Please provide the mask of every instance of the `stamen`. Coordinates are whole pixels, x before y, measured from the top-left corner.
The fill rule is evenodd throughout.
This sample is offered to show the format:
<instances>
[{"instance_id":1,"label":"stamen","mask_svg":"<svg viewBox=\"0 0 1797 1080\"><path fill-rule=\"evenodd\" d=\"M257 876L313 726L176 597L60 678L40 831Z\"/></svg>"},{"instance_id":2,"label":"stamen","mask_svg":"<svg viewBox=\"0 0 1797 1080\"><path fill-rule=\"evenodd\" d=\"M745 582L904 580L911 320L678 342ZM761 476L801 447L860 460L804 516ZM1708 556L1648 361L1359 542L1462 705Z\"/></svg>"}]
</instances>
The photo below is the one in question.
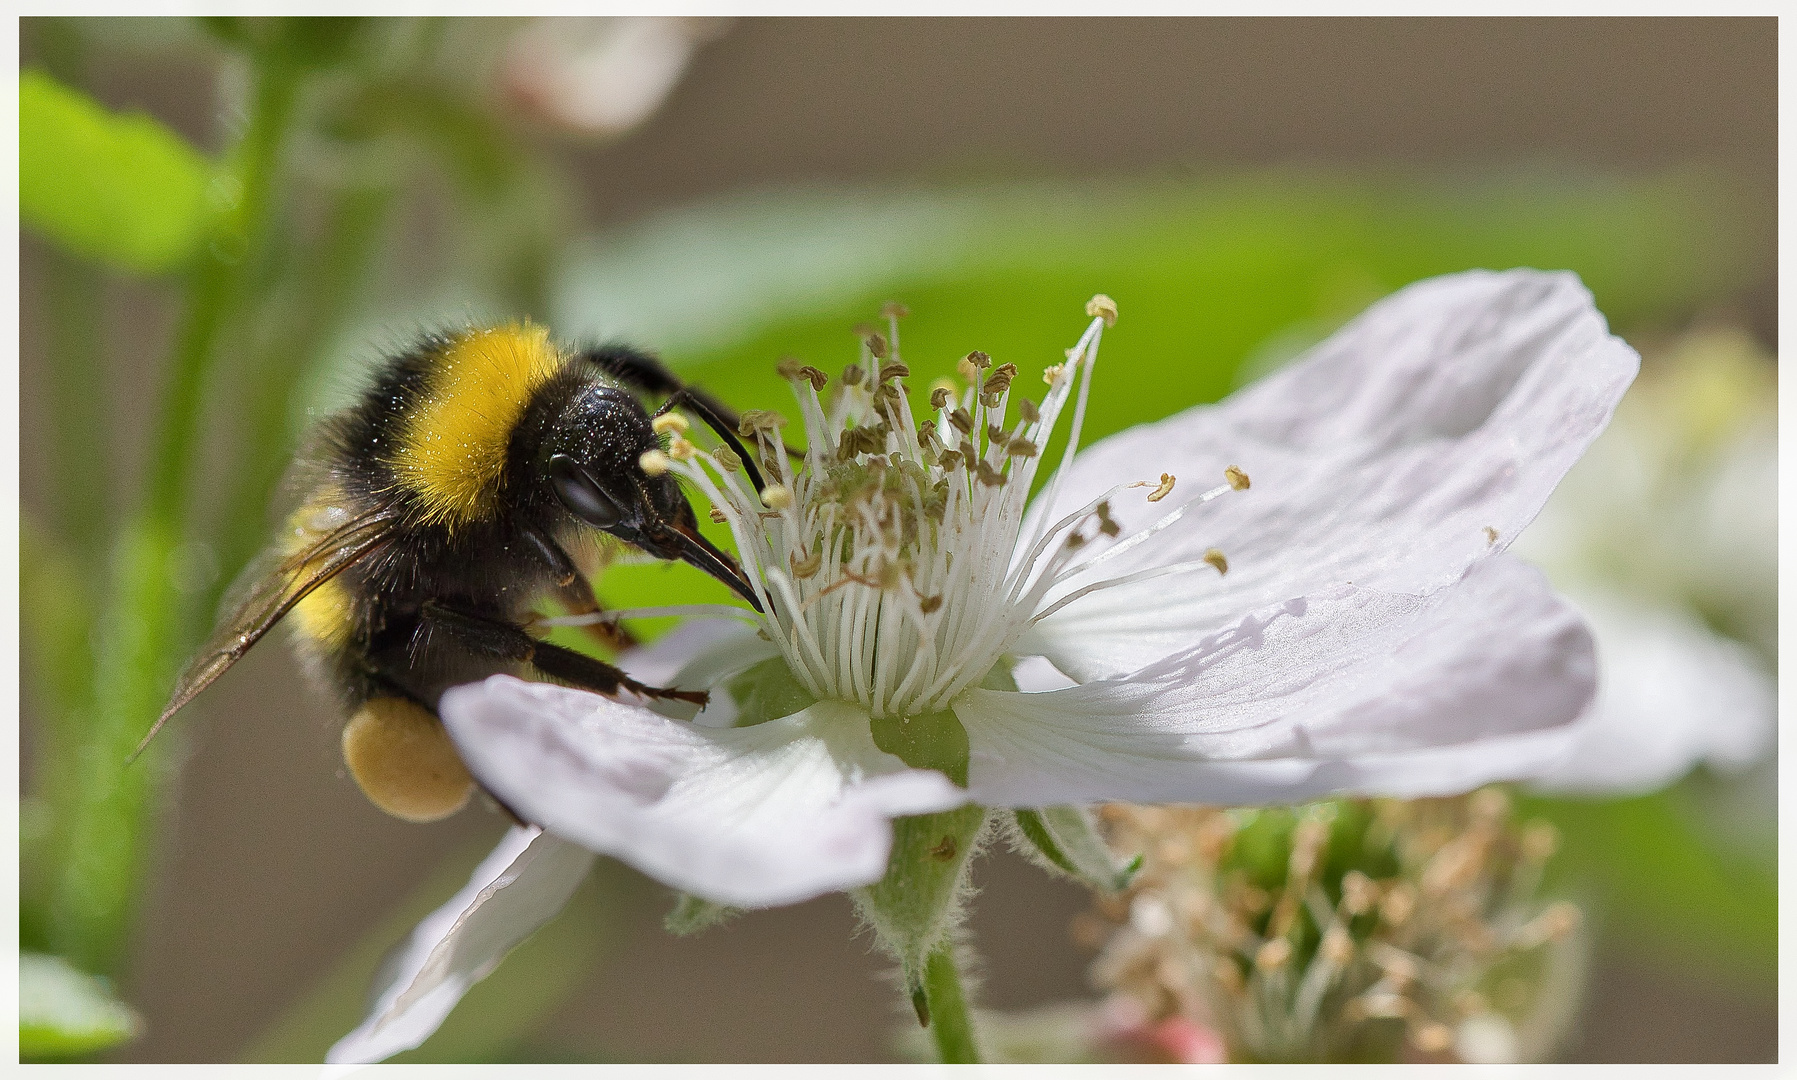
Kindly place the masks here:
<instances>
[{"instance_id":1,"label":"stamen","mask_svg":"<svg viewBox=\"0 0 1797 1080\"><path fill-rule=\"evenodd\" d=\"M1088 301L1085 311L1088 316L1102 318L1107 328L1115 325L1118 317L1118 309L1115 301L1105 294L1097 294Z\"/></svg>"},{"instance_id":2,"label":"stamen","mask_svg":"<svg viewBox=\"0 0 1797 1080\"><path fill-rule=\"evenodd\" d=\"M1230 486L1235 490L1247 490L1250 486L1250 477L1238 467L1232 465L1225 468L1225 476Z\"/></svg>"},{"instance_id":3,"label":"stamen","mask_svg":"<svg viewBox=\"0 0 1797 1080\"><path fill-rule=\"evenodd\" d=\"M682 415L675 412L668 412L655 417L652 421L652 430L659 435L674 434L679 435L685 433L689 427L689 421Z\"/></svg>"},{"instance_id":4,"label":"stamen","mask_svg":"<svg viewBox=\"0 0 1797 1080\"><path fill-rule=\"evenodd\" d=\"M658 449L653 449L644 452L639 458L639 466L646 475L653 477L658 477L668 472L672 468L673 463L669 455Z\"/></svg>"},{"instance_id":5,"label":"stamen","mask_svg":"<svg viewBox=\"0 0 1797 1080\"><path fill-rule=\"evenodd\" d=\"M1173 491L1177 478L1172 474L1162 473L1158 487L1147 496L1147 501L1151 503L1159 502Z\"/></svg>"},{"instance_id":6,"label":"stamen","mask_svg":"<svg viewBox=\"0 0 1797 1080\"><path fill-rule=\"evenodd\" d=\"M1203 561L1217 569L1219 575L1226 575L1228 571L1228 562L1223 552L1219 549L1213 547L1208 549L1203 556Z\"/></svg>"},{"instance_id":7,"label":"stamen","mask_svg":"<svg viewBox=\"0 0 1797 1080\"><path fill-rule=\"evenodd\" d=\"M782 485L776 484L769 484L763 489L761 496L763 503L771 509L782 512L793 504L793 495L790 489Z\"/></svg>"}]
</instances>

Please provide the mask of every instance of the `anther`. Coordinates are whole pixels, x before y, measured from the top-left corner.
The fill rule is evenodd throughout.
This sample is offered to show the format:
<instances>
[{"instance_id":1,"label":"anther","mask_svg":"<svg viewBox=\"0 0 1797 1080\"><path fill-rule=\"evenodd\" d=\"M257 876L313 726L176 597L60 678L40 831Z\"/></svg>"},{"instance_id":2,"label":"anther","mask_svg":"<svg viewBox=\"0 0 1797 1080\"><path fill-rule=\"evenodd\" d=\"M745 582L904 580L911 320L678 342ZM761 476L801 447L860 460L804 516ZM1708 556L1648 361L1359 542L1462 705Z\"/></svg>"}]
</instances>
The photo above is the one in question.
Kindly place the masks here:
<instances>
[{"instance_id":1,"label":"anther","mask_svg":"<svg viewBox=\"0 0 1797 1080\"><path fill-rule=\"evenodd\" d=\"M726 446L718 446L711 451L712 457L724 471L733 473L739 470L742 464L741 459L733 450Z\"/></svg>"},{"instance_id":2,"label":"anther","mask_svg":"<svg viewBox=\"0 0 1797 1080\"><path fill-rule=\"evenodd\" d=\"M1028 398L1021 398L1018 402L1019 413L1025 422L1033 423L1039 421L1040 415L1037 405Z\"/></svg>"},{"instance_id":3,"label":"anther","mask_svg":"<svg viewBox=\"0 0 1797 1080\"><path fill-rule=\"evenodd\" d=\"M983 392L989 394L1001 394L1009 388L1017 372L1015 364L1006 363L998 366L986 380L982 387Z\"/></svg>"},{"instance_id":4,"label":"anther","mask_svg":"<svg viewBox=\"0 0 1797 1080\"><path fill-rule=\"evenodd\" d=\"M682 437L676 437L671 442L667 452L669 457L678 461L684 461L692 459L698 451L696 446L690 441Z\"/></svg>"},{"instance_id":5,"label":"anther","mask_svg":"<svg viewBox=\"0 0 1797 1080\"><path fill-rule=\"evenodd\" d=\"M642 453L639 458L639 466L645 474L654 477L666 474L672 468L672 459L665 453L657 448Z\"/></svg>"},{"instance_id":6,"label":"anther","mask_svg":"<svg viewBox=\"0 0 1797 1080\"><path fill-rule=\"evenodd\" d=\"M811 384L814 391L822 391L828 381L828 376L821 370L813 366L805 365L799 369L798 375L808 380Z\"/></svg>"},{"instance_id":7,"label":"anther","mask_svg":"<svg viewBox=\"0 0 1797 1080\"><path fill-rule=\"evenodd\" d=\"M821 567L822 559L822 551L820 550L801 558L794 556L791 561L793 573L796 578L803 580L813 577Z\"/></svg>"},{"instance_id":8,"label":"anther","mask_svg":"<svg viewBox=\"0 0 1797 1080\"><path fill-rule=\"evenodd\" d=\"M944 409L957 393L959 389L953 381L945 377L940 377L932 381L931 386L930 402L933 409Z\"/></svg>"},{"instance_id":9,"label":"anther","mask_svg":"<svg viewBox=\"0 0 1797 1080\"><path fill-rule=\"evenodd\" d=\"M1232 465L1225 468L1225 477L1231 488L1238 491L1250 488L1250 477L1238 467Z\"/></svg>"},{"instance_id":10,"label":"anther","mask_svg":"<svg viewBox=\"0 0 1797 1080\"><path fill-rule=\"evenodd\" d=\"M739 436L746 438L761 432L770 432L786 426L787 422L786 418L780 414L770 410L750 409L743 412L739 418L738 432Z\"/></svg>"},{"instance_id":11,"label":"anther","mask_svg":"<svg viewBox=\"0 0 1797 1080\"><path fill-rule=\"evenodd\" d=\"M865 374L860 365L852 363L844 367L841 378L845 386L857 386L863 381Z\"/></svg>"},{"instance_id":12,"label":"anther","mask_svg":"<svg viewBox=\"0 0 1797 1080\"><path fill-rule=\"evenodd\" d=\"M1008 433L1003 426L995 423L989 423L986 429L986 437L990 443L1001 445L1008 441Z\"/></svg>"},{"instance_id":13,"label":"anther","mask_svg":"<svg viewBox=\"0 0 1797 1080\"><path fill-rule=\"evenodd\" d=\"M1494 527L1486 526L1483 530L1487 540L1488 545L1495 545L1499 537L1499 532Z\"/></svg>"},{"instance_id":14,"label":"anther","mask_svg":"<svg viewBox=\"0 0 1797 1080\"><path fill-rule=\"evenodd\" d=\"M884 359L889 351L885 338L876 332L867 334L864 339L868 351L876 359Z\"/></svg>"},{"instance_id":15,"label":"anther","mask_svg":"<svg viewBox=\"0 0 1797 1080\"><path fill-rule=\"evenodd\" d=\"M792 505L793 499L792 492L783 485L775 484L768 484L761 493L761 499L769 508L778 511L784 510Z\"/></svg>"},{"instance_id":16,"label":"anther","mask_svg":"<svg viewBox=\"0 0 1797 1080\"><path fill-rule=\"evenodd\" d=\"M1010 442L1006 448L1006 452L1009 456L1026 458L1036 456L1039 452L1039 448L1028 439L1021 437Z\"/></svg>"},{"instance_id":17,"label":"anther","mask_svg":"<svg viewBox=\"0 0 1797 1080\"><path fill-rule=\"evenodd\" d=\"M1044 370L1042 378L1044 383L1052 387L1058 382L1065 370L1065 365L1052 365Z\"/></svg>"},{"instance_id":18,"label":"anther","mask_svg":"<svg viewBox=\"0 0 1797 1080\"><path fill-rule=\"evenodd\" d=\"M652 429L657 435L676 434L683 434L689 429L689 423L685 417L677 413L669 412L655 417L652 421Z\"/></svg>"},{"instance_id":19,"label":"anther","mask_svg":"<svg viewBox=\"0 0 1797 1080\"><path fill-rule=\"evenodd\" d=\"M1171 473L1162 473L1158 487L1147 496L1147 502L1159 502L1173 491L1177 478Z\"/></svg>"},{"instance_id":20,"label":"anther","mask_svg":"<svg viewBox=\"0 0 1797 1080\"><path fill-rule=\"evenodd\" d=\"M1086 314L1090 317L1098 317L1103 319L1107 327L1115 326L1118 316L1118 310L1115 301L1105 294L1097 294L1088 301L1085 308Z\"/></svg>"},{"instance_id":21,"label":"anther","mask_svg":"<svg viewBox=\"0 0 1797 1080\"><path fill-rule=\"evenodd\" d=\"M919 606L922 613L927 615L933 613L941 608L943 603L943 598L940 593L932 596L920 597Z\"/></svg>"},{"instance_id":22,"label":"anther","mask_svg":"<svg viewBox=\"0 0 1797 1080\"><path fill-rule=\"evenodd\" d=\"M1214 547L1207 550L1202 558L1204 562L1214 567L1220 575L1226 575L1228 571L1228 563L1223 551Z\"/></svg>"},{"instance_id":23,"label":"anther","mask_svg":"<svg viewBox=\"0 0 1797 1080\"><path fill-rule=\"evenodd\" d=\"M939 458L939 465L945 473L956 471L961 467L962 455L958 450L944 450Z\"/></svg>"},{"instance_id":24,"label":"anther","mask_svg":"<svg viewBox=\"0 0 1797 1080\"><path fill-rule=\"evenodd\" d=\"M790 381L800 377L802 363L796 357L785 356L775 366L776 374L782 378Z\"/></svg>"},{"instance_id":25,"label":"anther","mask_svg":"<svg viewBox=\"0 0 1797 1080\"><path fill-rule=\"evenodd\" d=\"M970 382L977 381L979 368L974 365L971 359L965 357L957 362L956 370L962 377Z\"/></svg>"},{"instance_id":26,"label":"anther","mask_svg":"<svg viewBox=\"0 0 1797 1080\"><path fill-rule=\"evenodd\" d=\"M904 318L910 314L910 309L900 302L892 301L883 305L881 309L881 316L889 318Z\"/></svg>"},{"instance_id":27,"label":"anther","mask_svg":"<svg viewBox=\"0 0 1797 1080\"><path fill-rule=\"evenodd\" d=\"M1256 954L1255 965L1264 971L1274 971L1282 967L1292 958L1292 946L1285 938L1277 938L1262 945Z\"/></svg>"},{"instance_id":28,"label":"anther","mask_svg":"<svg viewBox=\"0 0 1797 1080\"><path fill-rule=\"evenodd\" d=\"M725 524L729 521L727 515L720 509L714 506L709 511L708 515L711 521L717 524Z\"/></svg>"},{"instance_id":29,"label":"anther","mask_svg":"<svg viewBox=\"0 0 1797 1080\"><path fill-rule=\"evenodd\" d=\"M978 464L976 476L980 482L989 486L1002 486L1005 482L1005 477L991 466L988 462L981 460Z\"/></svg>"},{"instance_id":30,"label":"anther","mask_svg":"<svg viewBox=\"0 0 1797 1080\"><path fill-rule=\"evenodd\" d=\"M950 413L948 418L951 424L964 435L971 434L974 428L974 423L970 414L965 409L957 408Z\"/></svg>"},{"instance_id":31,"label":"anther","mask_svg":"<svg viewBox=\"0 0 1797 1080\"><path fill-rule=\"evenodd\" d=\"M909 377L911 373L907 365L900 362L895 362L884 365L881 369L878 377L881 382L886 382L890 380Z\"/></svg>"},{"instance_id":32,"label":"anther","mask_svg":"<svg viewBox=\"0 0 1797 1080\"><path fill-rule=\"evenodd\" d=\"M978 350L973 350L964 358L977 369L983 370L991 365L991 357L985 352Z\"/></svg>"}]
</instances>

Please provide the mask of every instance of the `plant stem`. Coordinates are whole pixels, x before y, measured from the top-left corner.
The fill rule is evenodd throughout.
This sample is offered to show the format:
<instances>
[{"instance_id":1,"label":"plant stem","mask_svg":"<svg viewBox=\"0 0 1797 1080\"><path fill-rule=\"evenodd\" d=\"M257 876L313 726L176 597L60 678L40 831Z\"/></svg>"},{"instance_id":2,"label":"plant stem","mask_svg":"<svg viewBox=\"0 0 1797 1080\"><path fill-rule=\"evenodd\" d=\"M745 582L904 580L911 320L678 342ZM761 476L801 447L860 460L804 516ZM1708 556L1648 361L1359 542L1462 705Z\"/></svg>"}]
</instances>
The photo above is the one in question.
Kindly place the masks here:
<instances>
[{"instance_id":1,"label":"plant stem","mask_svg":"<svg viewBox=\"0 0 1797 1080\"><path fill-rule=\"evenodd\" d=\"M161 708L176 668L194 643L196 606L179 592L171 575L178 546L187 534L186 509L194 471L198 412L223 331L247 301L242 275L266 243L273 184L281 147L293 113L299 72L280 62L258 63L248 123L232 158L237 201L218 210L212 240L189 275L185 310L172 359L170 380L153 438L144 505L122 529L114 551L114 576L95 673L95 712L77 757L69 820L57 823L62 863L55 876L50 935L57 951L91 972L115 973L123 950L165 757L160 746L130 767L128 757Z\"/></svg>"},{"instance_id":2,"label":"plant stem","mask_svg":"<svg viewBox=\"0 0 1797 1080\"><path fill-rule=\"evenodd\" d=\"M945 945L929 956L926 962L923 985L930 1018L929 1025L939 1061L943 1063L976 1063L981 1061L968 1008L951 946Z\"/></svg>"}]
</instances>

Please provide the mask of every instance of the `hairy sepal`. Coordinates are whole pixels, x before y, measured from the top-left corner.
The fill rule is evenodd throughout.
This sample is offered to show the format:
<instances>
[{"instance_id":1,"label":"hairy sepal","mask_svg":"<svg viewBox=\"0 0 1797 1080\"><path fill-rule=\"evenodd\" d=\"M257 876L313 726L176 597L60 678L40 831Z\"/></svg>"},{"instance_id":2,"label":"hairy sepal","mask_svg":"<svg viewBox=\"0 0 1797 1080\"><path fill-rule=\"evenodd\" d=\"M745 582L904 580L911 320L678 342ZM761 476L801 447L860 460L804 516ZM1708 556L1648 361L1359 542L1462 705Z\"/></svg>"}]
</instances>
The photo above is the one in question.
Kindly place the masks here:
<instances>
[{"instance_id":1,"label":"hairy sepal","mask_svg":"<svg viewBox=\"0 0 1797 1080\"><path fill-rule=\"evenodd\" d=\"M1139 853L1126 863L1120 862L1099 833L1092 815L1084 806L1059 806L1040 809L1018 809L1010 812L1012 846L1044 868L1073 878L1100 892L1118 892L1127 888L1142 864L1143 856Z\"/></svg>"},{"instance_id":2,"label":"hairy sepal","mask_svg":"<svg viewBox=\"0 0 1797 1080\"><path fill-rule=\"evenodd\" d=\"M670 933L682 937L694 935L732 920L743 912L740 908L707 900L691 894L679 893L674 906L664 918L664 929Z\"/></svg>"}]
</instances>

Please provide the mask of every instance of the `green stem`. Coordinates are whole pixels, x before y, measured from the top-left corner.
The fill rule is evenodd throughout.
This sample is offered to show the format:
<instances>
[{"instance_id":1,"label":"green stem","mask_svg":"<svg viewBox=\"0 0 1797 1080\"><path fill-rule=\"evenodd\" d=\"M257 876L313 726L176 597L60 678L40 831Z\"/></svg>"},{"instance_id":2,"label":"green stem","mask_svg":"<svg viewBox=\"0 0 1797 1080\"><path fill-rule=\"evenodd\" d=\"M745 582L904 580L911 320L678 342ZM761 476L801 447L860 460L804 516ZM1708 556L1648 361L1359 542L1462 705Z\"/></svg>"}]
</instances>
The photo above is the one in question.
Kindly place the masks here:
<instances>
[{"instance_id":1,"label":"green stem","mask_svg":"<svg viewBox=\"0 0 1797 1080\"><path fill-rule=\"evenodd\" d=\"M979 1063L981 1059L976 1043L970 1014L951 946L946 945L929 956L924 971L923 989L930 1019L929 1026L939 1061L943 1063Z\"/></svg>"},{"instance_id":2,"label":"green stem","mask_svg":"<svg viewBox=\"0 0 1797 1080\"><path fill-rule=\"evenodd\" d=\"M144 507L122 528L114 553L114 576L95 673L95 711L77 756L69 819L58 824L62 863L55 873L49 933L56 950L91 972L115 973L121 959L165 759L160 746L132 766L127 757L161 709L174 673L195 641L195 606L177 590L171 575L176 549L187 533L186 510L195 467L199 408L224 329L238 315L248 295L241 277L267 242L272 191L281 147L293 113L298 76L292 68L277 62L258 64L248 125L232 159L238 199L217 211L212 242L188 278L186 307L173 354L167 392L153 437Z\"/></svg>"}]
</instances>

